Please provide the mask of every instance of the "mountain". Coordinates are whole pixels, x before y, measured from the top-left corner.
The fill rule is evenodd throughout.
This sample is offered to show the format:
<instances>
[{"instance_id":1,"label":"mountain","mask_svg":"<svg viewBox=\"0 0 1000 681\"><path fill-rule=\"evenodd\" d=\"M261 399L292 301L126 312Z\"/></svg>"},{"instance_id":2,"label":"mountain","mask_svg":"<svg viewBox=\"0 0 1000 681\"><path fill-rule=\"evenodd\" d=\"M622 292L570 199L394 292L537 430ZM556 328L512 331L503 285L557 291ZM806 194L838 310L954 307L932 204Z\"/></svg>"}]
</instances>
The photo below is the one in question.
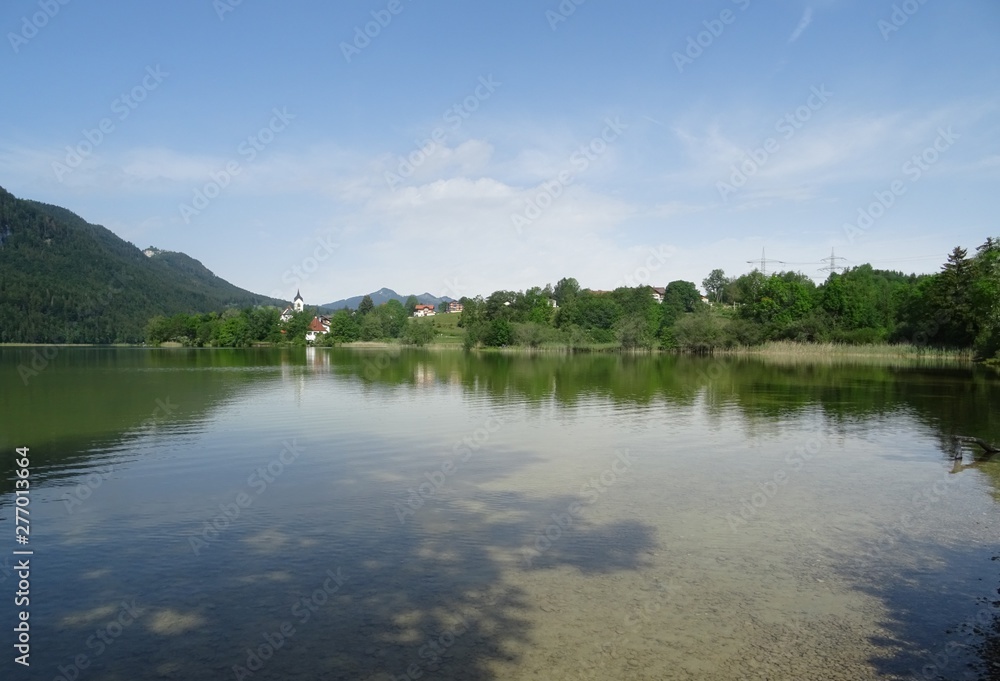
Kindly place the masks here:
<instances>
[{"instance_id":1,"label":"mountain","mask_svg":"<svg viewBox=\"0 0 1000 681\"><path fill-rule=\"evenodd\" d=\"M220 311L227 308L260 305L286 306L287 301L276 300L241 289L211 273L202 263L182 253L148 249L150 256L102 226L91 224L65 208L16 198L0 187L0 342L57 342L80 343L141 342L147 321L155 315Z\"/></svg>"},{"instance_id":2,"label":"mountain","mask_svg":"<svg viewBox=\"0 0 1000 681\"><path fill-rule=\"evenodd\" d=\"M376 307L393 299L405 304L410 295L401 295L389 288L384 288L368 294ZM345 308L356 309L365 295L359 295L353 297L332 302L321 306L326 309L335 310ZM447 296L438 297L426 292L422 294L415 294L420 304L432 304L436 306L443 302L449 302L455 300Z\"/></svg>"}]
</instances>

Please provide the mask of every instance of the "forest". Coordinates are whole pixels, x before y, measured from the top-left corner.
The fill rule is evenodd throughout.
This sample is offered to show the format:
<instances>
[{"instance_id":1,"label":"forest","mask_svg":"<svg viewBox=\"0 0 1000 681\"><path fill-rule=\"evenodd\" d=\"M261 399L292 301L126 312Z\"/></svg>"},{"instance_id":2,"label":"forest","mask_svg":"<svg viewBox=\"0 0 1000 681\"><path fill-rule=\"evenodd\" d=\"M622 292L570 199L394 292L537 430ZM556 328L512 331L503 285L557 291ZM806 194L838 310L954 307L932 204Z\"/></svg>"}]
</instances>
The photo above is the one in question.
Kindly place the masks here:
<instances>
[{"instance_id":1,"label":"forest","mask_svg":"<svg viewBox=\"0 0 1000 681\"><path fill-rule=\"evenodd\" d=\"M780 272L765 276L756 270L733 278L716 268L701 282L707 302L694 282L678 280L667 283L660 303L649 286L623 287L608 292L583 289L575 278L564 278L555 284L518 291L497 290L488 296L465 297L458 322L466 347L559 346L581 349L658 349L701 352L758 345L771 340L856 344L903 343L921 347L971 349L979 358L995 358L1000 348L1000 240L989 238L970 256L963 248L954 248L937 274L917 275L874 269L868 264L832 274L819 286L801 272ZM316 311L305 311L282 325L277 308L259 307L206 314L156 317L146 326L147 343L173 341L187 345L244 346L260 343L305 343L304 335ZM317 339L317 344L333 345L347 342L393 340L420 346L432 341L441 324L440 319L410 319L415 299L403 304L395 300L376 307L366 298L356 311L342 309L330 316L330 333Z\"/></svg>"},{"instance_id":2,"label":"forest","mask_svg":"<svg viewBox=\"0 0 1000 681\"><path fill-rule=\"evenodd\" d=\"M497 291L486 298L464 299L462 325L467 330L467 346L539 345L554 341L571 345L616 344L623 348L660 348L699 352L753 345L775 340L853 344L902 343L920 346L974 350L978 357L993 358L1000 347L1000 240L989 238L971 257L963 248L954 248L938 274L908 275L864 265L831 275L819 286L804 274L788 271L765 276L756 270L733 278L715 269L702 281L707 303L693 282L675 280L666 285L662 303L655 302L648 287L620 288L606 293L581 289L576 279L562 279L554 287L534 288L524 292ZM549 308L549 297L556 302L557 308Z\"/></svg>"},{"instance_id":3,"label":"forest","mask_svg":"<svg viewBox=\"0 0 1000 681\"><path fill-rule=\"evenodd\" d=\"M147 257L143 251L101 226L92 224L64 208L16 198L0 187L0 343L140 343L144 337L144 325L152 315L209 311L281 302L239 288L214 275L198 261L182 253L156 251L155 257Z\"/></svg>"}]
</instances>

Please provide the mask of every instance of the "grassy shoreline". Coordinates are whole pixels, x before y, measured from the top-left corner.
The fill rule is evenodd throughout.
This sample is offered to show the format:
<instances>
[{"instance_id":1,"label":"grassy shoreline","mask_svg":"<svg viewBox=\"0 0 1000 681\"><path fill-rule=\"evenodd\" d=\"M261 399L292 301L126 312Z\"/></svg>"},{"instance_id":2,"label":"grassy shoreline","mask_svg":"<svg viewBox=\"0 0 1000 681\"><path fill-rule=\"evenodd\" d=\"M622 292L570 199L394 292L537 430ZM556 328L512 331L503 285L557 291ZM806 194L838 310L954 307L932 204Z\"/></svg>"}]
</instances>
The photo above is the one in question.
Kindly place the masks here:
<instances>
[{"instance_id":1,"label":"grassy shoreline","mask_svg":"<svg viewBox=\"0 0 1000 681\"><path fill-rule=\"evenodd\" d=\"M875 344L857 345L784 341L770 341L757 346L743 346L717 350L704 356L747 356L813 359L854 358L895 360L900 359L928 360L967 363L976 361L972 349L960 350L945 349L907 344ZM691 354L677 349L649 348L624 349L616 344L585 344L571 347L565 344L550 343L534 347L522 346L488 347L475 348L476 352L504 354L562 354L585 353L653 354ZM421 347L402 343L397 340L380 341L359 341L344 343L332 347L351 349L402 349L407 348L440 351L464 351L463 346L454 342L433 342ZM137 344L56 344L1 343L0 347L88 347L170 349L187 347L177 343L164 343L157 346ZM255 344L254 348L271 348L294 347L280 344ZM235 349L221 348L199 348L201 349ZM997 360L986 360L987 365Z\"/></svg>"},{"instance_id":2,"label":"grassy shoreline","mask_svg":"<svg viewBox=\"0 0 1000 681\"><path fill-rule=\"evenodd\" d=\"M833 343L806 343L791 341L769 341L758 346L744 346L716 351L716 354L727 355L801 356L886 358L891 359L927 359L966 362L975 361L974 353L971 349L959 350L937 348L907 344L875 344L853 345Z\"/></svg>"}]
</instances>

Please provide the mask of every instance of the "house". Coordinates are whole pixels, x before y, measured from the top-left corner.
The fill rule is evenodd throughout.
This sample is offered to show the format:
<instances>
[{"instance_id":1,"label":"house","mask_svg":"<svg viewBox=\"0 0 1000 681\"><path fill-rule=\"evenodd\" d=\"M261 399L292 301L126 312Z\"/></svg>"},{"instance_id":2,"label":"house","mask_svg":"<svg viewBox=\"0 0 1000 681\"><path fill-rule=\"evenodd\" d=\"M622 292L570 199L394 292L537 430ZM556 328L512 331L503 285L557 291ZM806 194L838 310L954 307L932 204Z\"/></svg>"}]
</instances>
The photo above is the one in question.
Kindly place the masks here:
<instances>
[{"instance_id":1,"label":"house","mask_svg":"<svg viewBox=\"0 0 1000 681\"><path fill-rule=\"evenodd\" d=\"M435 316L435 306L427 304L417 304L414 309L413 316L418 317Z\"/></svg>"},{"instance_id":2,"label":"house","mask_svg":"<svg viewBox=\"0 0 1000 681\"><path fill-rule=\"evenodd\" d=\"M665 293L665 287L650 287L652 292L651 294L654 300L658 303L662 303L664 299Z\"/></svg>"},{"instance_id":3,"label":"house","mask_svg":"<svg viewBox=\"0 0 1000 681\"><path fill-rule=\"evenodd\" d=\"M326 316L319 316L313 318L307 330L305 338L307 342L314 342L318 336L327 334L330 330L330 318Z\"/></svg>"},{"instance_id":4,"label":"house","mask_svg":"<svg viewBox=\"0 0 1000 681\"><path fill-rule=\"evenodd\" d=\"M294 314L298 312L302 312L304 309L304 301L299 290L293 300L292 305L285 308L280 316L280 320L282 323L286 323L291 320Z\"/></svg>"},{"instance_id":5,"label":"house","mask_svg":"<svg viewBox=\"0 0 1000 681\"><path fill-rule=\"evenodd\" d=\"M462 303L458 301L450 301L447 305L447 313L460 313L463 311L464 307Z\"/></svg>"}]
</instances>

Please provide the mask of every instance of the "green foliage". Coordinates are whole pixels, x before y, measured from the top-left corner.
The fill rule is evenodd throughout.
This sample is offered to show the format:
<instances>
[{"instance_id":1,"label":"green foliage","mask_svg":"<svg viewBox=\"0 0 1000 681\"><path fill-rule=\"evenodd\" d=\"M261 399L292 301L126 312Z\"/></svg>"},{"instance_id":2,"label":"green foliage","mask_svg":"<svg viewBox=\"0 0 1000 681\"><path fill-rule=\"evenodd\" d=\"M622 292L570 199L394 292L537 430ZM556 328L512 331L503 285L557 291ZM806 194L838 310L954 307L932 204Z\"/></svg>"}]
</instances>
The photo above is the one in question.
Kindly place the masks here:
<instances>
[{"instance_id":1,"label":"green foliage","mask_svg":"<svg viewBox=\"0 0 1000 681\"><path fill-rule=\"evenodd\" d=\"M551 327L546 324L534 322L529 322L521 324L514 324L514 339L516 344L528 347L535 348L539 347L544 343L552 339Z\"/></svg>"},{"instance_id":2,"label":"green foliage","mask_svg":"<svg viewBox=\"0 0 1000 681\"><path fill-rule=\"evenodd\" d=\"M251 337L250 335L249 314L236 314L224 319L221 324L217 334L218 345L226 347L245 347L249 345Z\"/></svg>"},{"instance_id":3,"label":"green foliage","mask_svg":"<svg viewBox=\"0 0 1000 681\"><path fill-rule=\"evenodd\" d=\"M723 316L707 311L698 313L687 314L680 318L674 326L673 331L674 340L679 348L690 352L701 353L708 353L724 347L729 347L735 344L734 337L728 330L729 323Z\"/></svg>"},{"instance_id":4,"label":"green foliage","mask_svg":"<svg viewBox=\"0 0 1000 681\"><path fill-rule=\"evenodd\" d=\"M812 291L815 287L811 281L794 273L782 273L773 275L758 282L740 308L740 313L743 318L770 329L772 334L779 333L781 328L786 328L805 317L812 309Z\"/></svg>"},{"instance_id":5,"label":"green foliage","mask_svg":"<svg viewBox=\"0 0 1000 681\"><path fill-rule=\"evenodd\" d=\"M402 334L409 317L403 304L396 300L390 300L374 308L362 318L360 326L360 340L370 341L399 338Z\"/></svg>"},{"instance_id":6,"label":"green foliage","mask_svg":"<svg viewBox=\"0 0 1000 681\"><path fill-rule=\"evenodd\" d=\"M415 345L421 347L431 342L437 333L437 330L432 321L412 319L406 326L402 338L404 343Z\"/></svg>"},{"instance_id":7,"label":"green foliage","mask_svg":"<svg viewBox=\"0 0 1000 681\"><path fill-rule=\"evenodd\" d=\"M709 275L702 281L702 285L708 297L714 302L723 302L729 285L729 280L722 269L713 269Z\"/></svg>"},{"instance_id":8,"label":"green foliage","mask_svg":"<svg viewBox=\"0 0 1000 681\"><path fill-rule=\"evenodd\" d=\"M580 286L578 282L575 278L562 278L555 286L553 292L553 297L560 307L572 301L580 292Z\"/></svg>"},{"instance_id":9,"label":"green foliage","mask_svg":"<svg viewBox=\"0 0 1000 681\"><path fill-rule=\"evenodd\" d=\"M485 301L480 295L474 298L462 297L460 301L463 305L463 310L460 315L458 326L467 329L479 323L485 321Z\"/></svg>"},{"instance_id":10,"label":"green foliage","mask_svg":"<svg viewBox=\"0 0 1000 681\"><path fill-rule=\"evenodd\" d=\"M369 314L374 308L374 304L370 296L371 295L365 295L361 301L358 306L357 311L361 316L365 316Z\"/></svg>"},{"instance_id":11,"label":"green foliage","mask_svg":"<svg viewBox=\"0 0 1000 681\"><path fill-rule=\"evenodd\" d=\"M499 317L490 322L482 341L486 345L490 347L505 347L514 344L514 329L510 322L504 317Z\"/></svg>"},{"instance_id":12,"label":"green foliage","mask_svg":"<svg viewBox=\"0 0 1000 681\"><path fill-rule=\"evenodd\" d=\"M336 343L342 343L353 342L359 340L361 336L361 330L356 316L347 310L339 310L330 317L330 331L327 335L327 339L331 342Z\"/></svg>"},{"instance_id":13,"label":"green foliage","mask_svg":"<svg viewBox=\"0 0 1000 681\"><path fill-rule=\"evenodd\" d=\"M672 325L684 312L693 312L702 304L700 292L692 282L677 280L671 282L666 286L662 306L663 323L668 326Z\"/></svg>"},{"instance_id":14,"label":"green foliage","mask_svg":"<svg viewBox=\"0 0 1000 681\"><path fill-rule=\"evenodd\" d=\"M623 349L650 348L654 342L654 336L650 329L646 319L636 314L626 314L621 317L616 324L615 333L618 341Z\"/></svg>"}]
</instances>

